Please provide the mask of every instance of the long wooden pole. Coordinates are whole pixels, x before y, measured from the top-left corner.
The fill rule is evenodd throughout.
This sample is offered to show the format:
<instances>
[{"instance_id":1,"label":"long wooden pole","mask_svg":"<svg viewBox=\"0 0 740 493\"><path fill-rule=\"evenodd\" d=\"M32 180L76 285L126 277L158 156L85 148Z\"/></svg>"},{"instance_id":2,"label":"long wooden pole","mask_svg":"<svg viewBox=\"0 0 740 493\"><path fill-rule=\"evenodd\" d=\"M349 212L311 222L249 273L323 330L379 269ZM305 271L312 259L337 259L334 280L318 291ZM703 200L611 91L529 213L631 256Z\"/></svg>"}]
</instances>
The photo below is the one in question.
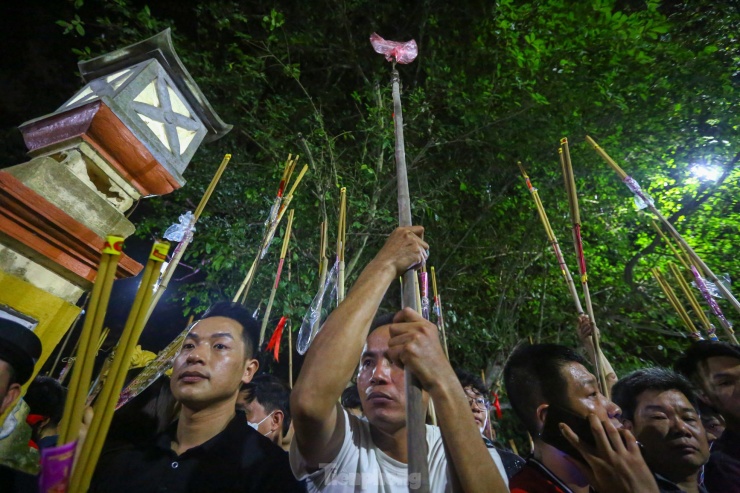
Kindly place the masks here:
<instances>
[{"instance_id":1,"label":"long wooden pole","mask_svg":"<svg viewBox=\"0 0 740 493\"><path fill-rule=\"evenodd\" d=\"M561 165L563 169L566 189L568 193L573 229L573 237L575 249L586 307L586 311L589 316L593 328L591 337L594 348L594 369L601 388L601 393L608 398L610 393L600 355L601 355L599 331L597 327L588 283L587 269L581 235L581 224L577 193L569 151L567 138L562 138L559 150Z\"/></svg>"},{"instance_id":2,"label":"long wooden pole","mask_svg":"<svg viewBox=\"0 0 740 493\"><path fill-rule=\"evenodd\" d=\"M716 284L717 288L733 307L736 310L740 313L740 302L734 297L732 293L703 261L688 243L684 239L671 223L659 211L654 204L640 188L636 181L627 175L625 171L590 137L587 135L586 140L594 149L620 177L635 195L642 199L650 210L661 222L690 258L705 274L712 282ZM734 339L734 334L729 335ZM733 342L737 344L736 338Z\"/></svg>"},{"instance_id":3,"label":"long wooden pole","mask_svg":"<svg viewBox=\"0 0 740 493\"><path fill-rule=\"evenodd\" d=\"M279 284L282 271L287 253L288 246L290 239L291 232L294 214L294 210L292 208L289 213L285 234L283 238L282 248L277 272L275 277L275 281L270 294L268 303L263 318L260 334L259 345L261 347L264 341L267 324L268 324L272 307Z\"/></svg>"},{"instance_id":4,"label":"long wooden pole","mask_svg":"<svg viewBox=\"0 0 740 493\"><path fill-rule=\"evenodd\" d=\"M409 477L419 478L418 487L415 491L422 493L428 493L430 488L427 455L426 429L424 419L426 412L422 403L422 390L420 382L407 367L405 371L408 457L408 471ZM395 141L395 156L397 176L399 226L412 226L411 208L405 154L405 145L403 131L403 119L400 92L400 77L394 63L392 73L392 92L394 107ZM403 276L403 293L402 300L403 306L417 310L416 301L415 284L416 272L411 268Z\"/></svg>"},{"instance_id":5,"label":"long wooden pole","mask_svg":"<svg viewBox=\"0 0 740 493\"><path fill-rule=\"evenodd\" d=\"M323 289L325 284L328 271L328 259L327 255L328 237L328 226L325 220L321 225L320 253L319 258L319 292ZM323 299L319 298L316 312L318 315L314 323L311 328L311 334L309 340L311 342L313 341L321 325L321 314ZM300 341L299 343L299 353L301 350Z\"/></svg>"}]
</instances>

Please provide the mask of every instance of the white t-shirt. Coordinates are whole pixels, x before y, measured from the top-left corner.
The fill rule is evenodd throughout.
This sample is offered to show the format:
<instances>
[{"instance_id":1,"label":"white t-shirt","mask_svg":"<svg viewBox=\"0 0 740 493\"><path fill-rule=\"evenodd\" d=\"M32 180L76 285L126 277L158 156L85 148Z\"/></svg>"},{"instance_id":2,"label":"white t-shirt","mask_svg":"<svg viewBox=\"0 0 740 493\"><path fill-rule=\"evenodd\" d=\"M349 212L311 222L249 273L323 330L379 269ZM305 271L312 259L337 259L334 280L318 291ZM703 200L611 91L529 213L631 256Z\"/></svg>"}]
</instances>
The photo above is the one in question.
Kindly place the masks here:
<instances>
[{"instance_id":1,"label":"white t-shirt","mask_svg":"<svg viewBox=\"0 0 740 493\"><path fill-rule=\"evenodd\" d=\"M306 462L298 450L296 439L292 441L290 451L290 464L295 477L300 480L307 479L308 492L326 492L401 493L409 492L407 481L407 465L390 457L376 447L372 440L368 421L350 414L341 407L345 422L345 436L341 447L335 459L329 464L321 465L321 469L309 474L306 467ZM426 425L430 488L431 492L453 492L441 435L439 427ZM488 449L504 481L508 485L508 480L498 452L494 449Z\"/></svg>"}]
</instances>

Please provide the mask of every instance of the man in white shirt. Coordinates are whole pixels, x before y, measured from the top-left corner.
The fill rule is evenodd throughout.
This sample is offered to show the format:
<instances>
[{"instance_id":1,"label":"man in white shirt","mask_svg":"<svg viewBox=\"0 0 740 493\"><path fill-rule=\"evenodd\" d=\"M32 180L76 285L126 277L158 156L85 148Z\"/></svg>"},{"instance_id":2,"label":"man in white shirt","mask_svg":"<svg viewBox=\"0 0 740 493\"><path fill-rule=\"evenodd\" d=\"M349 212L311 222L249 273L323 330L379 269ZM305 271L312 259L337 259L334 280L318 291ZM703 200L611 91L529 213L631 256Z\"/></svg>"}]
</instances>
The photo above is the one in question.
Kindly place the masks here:
<instances>
[{"instance_id":1,"label":"man in white shirt","mask_svg":"<svg viewBox=\"0 0 740 493\"><path fill-rule=\"evenodd\" d=\"M436 327L408 308L397 313L390 322L371 329L371 324L388 286L408 269L425 261L428 246L421 238L423 227L396 228L381 250L363 271L345 299L329 317L310 348L291 396L295 434L290 453L291 468L298 479L308 479L309 491L404 492L418 484L419 478L407 477L407 435L404 367L410 368L424 389L425 406L430 396L433 400L440 427L426 426L431 491L471 491L508 492L499 455L494 450L489 453L473 420L469 419L470 410L467 399L440 345ZM358 365L357 383L365 419L350 415L337 402Z\"/></svg>"}]
</instances>

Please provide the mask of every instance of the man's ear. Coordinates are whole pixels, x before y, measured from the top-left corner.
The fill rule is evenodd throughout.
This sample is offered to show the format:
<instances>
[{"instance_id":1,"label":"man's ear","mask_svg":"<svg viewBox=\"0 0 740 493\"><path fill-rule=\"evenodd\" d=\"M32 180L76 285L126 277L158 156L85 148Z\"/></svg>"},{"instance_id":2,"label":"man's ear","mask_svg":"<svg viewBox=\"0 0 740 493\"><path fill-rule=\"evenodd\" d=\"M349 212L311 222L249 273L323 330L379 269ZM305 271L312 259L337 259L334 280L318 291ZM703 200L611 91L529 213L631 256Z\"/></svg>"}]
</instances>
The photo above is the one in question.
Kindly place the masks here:
<instances>
[{"instance_id":1,"label":"man's ear","mask_svg":"<svg viewBox=\"0 0 740 493\"><path fill-rule=\"evenodd\" d=\"M9 387L5 396L0 404L0 415L20 396L21 388L20 384L16 383L12 383Z\"/></svg>"},{"instance_id":2,"label":"man's ear","mask_svg":"<svg viewBox=\"0 0 740 493\"><path fill-rule=\"evenodd\" d=\"M251 358L246 361L245 368L241 380L245 384L250 382L258 370L259 368L259 360Z\"/></svg>"},{"instance_id":3,"label":"man's ear","mask_svg":"<svg viewBox=\"0 0 740 493\"><path fill-rule=\"evenodd\" d=\"M273 412L271 419L270 428L271 431L276 430L282 430L283 423L284 419L284 412L278 409Z\"/></svg>"},{"instance_id":4,"label":"man's ear","mask_svg":"<svg viewBox=\"0 0 740 493\"><path fill-rule=\"evenodd\" d=\"M546 418L549 405L550 404L542 404L536 408L536 415L537 427L539 433L544 429L544 425Z\"/></svg>"}]
</instances>

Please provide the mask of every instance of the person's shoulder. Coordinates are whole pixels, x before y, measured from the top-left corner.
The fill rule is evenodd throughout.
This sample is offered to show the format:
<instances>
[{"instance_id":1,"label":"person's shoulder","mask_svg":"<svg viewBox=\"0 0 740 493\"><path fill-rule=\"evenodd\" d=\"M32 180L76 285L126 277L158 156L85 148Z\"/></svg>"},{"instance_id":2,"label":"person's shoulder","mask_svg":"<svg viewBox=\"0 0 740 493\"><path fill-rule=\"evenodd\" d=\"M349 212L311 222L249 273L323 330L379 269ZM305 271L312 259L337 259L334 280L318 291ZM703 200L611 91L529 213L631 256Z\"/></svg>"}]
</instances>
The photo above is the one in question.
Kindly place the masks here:
<instances>
[{"instance_id":1,"label":"person's shoulder","mask_svg":"<svg viewBox=\"0 0 740 493\"><path fill-rule=\"evenodd\" d=\"M562 489L544 473L538 465L531 460L526 462L519 472L512 477L509 482L510 493L563 493L566 491Z\"/></svg>"}]
</instances>

